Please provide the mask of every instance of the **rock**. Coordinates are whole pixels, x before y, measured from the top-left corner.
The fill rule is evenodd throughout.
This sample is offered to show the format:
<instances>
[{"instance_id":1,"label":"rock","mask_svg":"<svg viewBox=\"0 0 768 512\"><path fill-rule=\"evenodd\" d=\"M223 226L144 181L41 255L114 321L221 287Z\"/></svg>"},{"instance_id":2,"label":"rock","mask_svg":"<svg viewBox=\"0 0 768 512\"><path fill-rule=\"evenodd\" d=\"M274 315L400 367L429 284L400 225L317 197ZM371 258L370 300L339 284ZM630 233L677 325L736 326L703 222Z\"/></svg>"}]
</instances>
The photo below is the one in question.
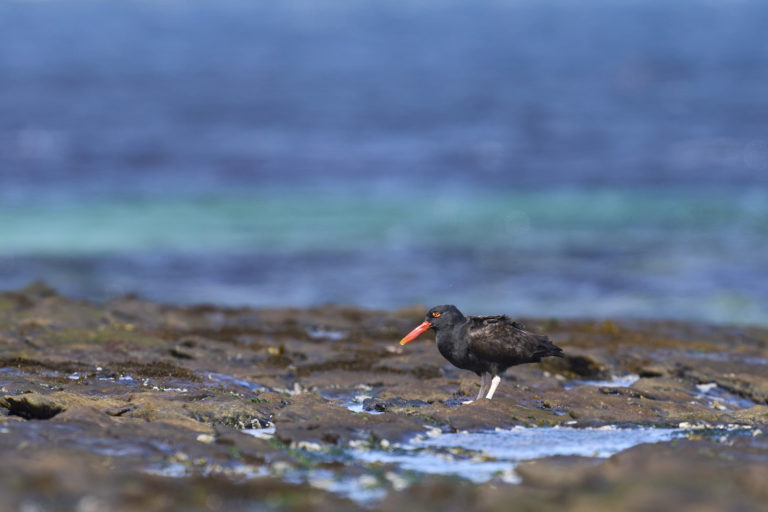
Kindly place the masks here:
<instances>
[{"instance_id":1,"label":"rock","mask_svg":"<svg viewBox=\"0 0 768 512\"><path fill-rule=\"evenodd\" d=\"M78 425L83 427L105 429L111 426L115 422L110 415L93 407L87 406L75 406L67 409L61 412L51 419L53 423L57 424Z\"/></svg>"},{"instance_id":2,"label":"rock","mask_svg":"<svg viewBox=\"0 0 768 512\"><path fill-rule=\"evenodd\" d=\"M69 299L40 288L0 294L0 451L0 495L7 510L57 509L125 511L239 509L247 502L269 510L358 510L360 505L324 489L365 489L385 498L371 507L381 510L506 510L510 507L532 510L758 510L766 503L765 484L768 378L764 370L768 354L768 330L672 322L632 321L526 321L537 332L547 332L565 351L567 357L509 369L493 399L459 405L477 394L479 377L448 365L430 339L402 347L396 342L424 316L423 307L391 312L332 306L262 310L210 306L174 307L126 297L103 304ZM523 482L510 486L511 468L484 484L401 472L395 462L360 462L350 451L378 451L395 460L405 452L398 445L417 435L527 426L686 425L698 426L687 439L632 448L608 458L557 457L525 462L515 469ZM467 454L442 449L432 455L472 463ZM611 378L640 375L628 388ZM742 427L714 434L710 427L734 424ZM367 410L355 413L346 408L353 399ZM257 427L259 439L239 431Z\"/></svg>"},{"instance_id":3,"label":"rock","mask_svg":"<svg viewBox=\"0 0 768 512\"><path fill-rule=\"evenodd\" d=\"M293 398L288 406L278 412L274 420L276 428L275 437L285 443L297 444L301 443L319 445L324 444L345 445L354 440L384 439L393 442L400 441L425 430L424 422L411 416L391 414L385 415L372 415L364 413L353 413L341 407L310 393L304 393Z\"/></svg>"},{"instance_id":4,"label":"rock","mask_svg":"<svg viewBox=\"0 0 768 512\"><path fill-rule=\"evenodd\" d=\"M212 425L226 425L237 429L254 428L263 428L271 425L273 415L285 404L284 397L275 393L266 393L250 398L242 398L218 394L181 405L186 415L196 420Z\"/></svg>"},{"instance_id":5,"label":"rock","mask_svg":"<svg viewBox=\"0 0 768 512\"><path fill-rule=\"evenodd\" d=\"M30 393L21 395L5 395L0 402L0 406L5 407L11 415L19 416L26 419L35 419L46 420L52 418L64 410L64 406L59 402L37 393Z\"/></svg>"},{"instance_id":6,"label":"rock","mask_svg":"<svg viewBox=\"0 0 768 512\"><path fill-rule=\"evenodd\" d=\"M690 400L692 395L696 393L693 383L677 378L641 378L632 385L631 389L639 393L644 397L653 400L672 401L678 403L684 403Z\"/></svg>"},{"instance_id":7,"label":"rock","mask_svg":"<svg viewBox=\"0 0 768 512\"><path fill-rule=\"evenodd\" d=\"M412 356L408 355L404 355L399 357L382 360L375 363L372 368L379 371L399 373L409 373L421 379L437 378L442 377L442 373L441 369L445 362L438 360L434 357L430 357L427 361L423 356L419 355Z\"/></svg>"},{"instance_id":8,"label":"rock","mask_svg":"<svg viewBox=\"0 0 768 512\"><path fill-rule=\"evenodd\" d=\"M768 406L762 405L756 405L752 407L729 413L733 420L738 423L759 426L768 424Z\"/></svg>"},{"instance_id":9,"label":"rock","mask_svg":"<svg viewBox=\"0 0 768 512\"><path fill-rule=\"evenodd\" d=\"M0 402L0 407L7 407L9 413L29 419L50 419L65 410L72 407L89 407L109 409L119 403L117 399L109 397L92 396L66 391L56 391L48 394L36 393L27 393L16 395L5 395Z\"/></svg>"},{"instance_id":10,"label":"rock","mask_svg":"<svg viewBox=\"0 0 768 512\"><path fill-rule=\"evenodd\" d=\"M637 373L639 377L646 378L652 378L659 377L668 376L673 373L668 365L661 363L649 363L641 366L637 369Z\"/></svg>"},{"instance_id":11,"label":"rock","mask_svg":"<svg viewBox=\"0 0 768 512\"><path fill-rule=\"evenodd\" d=\"M569 378L577 378L600 379L610 378L612 373L610 368L604 362L600 361L593 355L583 354L579 354L574 351L567 351L563 358L546 358L540 364L541 368L552 373L559 374Z\"/></svg>"},{"instance_id":12,"label":"rock","mask_svg":"<svg viewBox=\"0 0 768 512\"><path fill-rule=\"evenodd\" d=\"M398 397L384 400L370 398L363 401L363 410L368 411L380 412L393 411L413 410L414 408L425 407L431 404L420 400L406 400Z\"/></svg>"},{"instance_id":13,"label":"rock","mask_svg":"<svg viewBox=\"0 0 768 512\"><path fill-rule=\"evenodd\" d=\"M594 469L602 464L603 460L594 457L572 456L553 456L522 463L515 468L515 472L522 478L525 484L537 487L558 488L579 486L595 473Z\"/></svg>"}]
</instances>

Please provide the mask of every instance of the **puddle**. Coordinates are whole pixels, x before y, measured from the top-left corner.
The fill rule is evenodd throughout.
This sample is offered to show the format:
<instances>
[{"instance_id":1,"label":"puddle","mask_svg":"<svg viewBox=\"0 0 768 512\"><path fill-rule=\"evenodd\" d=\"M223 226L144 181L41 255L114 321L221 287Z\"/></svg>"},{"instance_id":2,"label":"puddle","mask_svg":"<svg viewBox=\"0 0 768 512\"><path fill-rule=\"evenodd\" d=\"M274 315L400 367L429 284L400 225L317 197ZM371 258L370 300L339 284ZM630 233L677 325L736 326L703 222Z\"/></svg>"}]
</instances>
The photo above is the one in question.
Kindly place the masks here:
<instances>
[{"instance_id":1,"label":"puddle","mask_svg":"<svg viewBox=\"0 0 768 512\"><path fill-rule=\"evenodd\" d=\"M755 356L745 356L741 358L742 362L749 365L761 366L768 365L768 359Z\"/></svg>"},{"instance_id":2,"label":"puddle","mask_svg":"<svg viewBox=\"0 0 768 512\"><path fill-rule=\"evenodd\" d=\"M224 385L232 385L248 389L250 391L254 392L258 391L260 392L269 390L268 388L259 384L255 383L229 375L225 374L211 372L207 374L208 380Z\"/></svg>"},{"instance_id":3,"label":"puddle","mask_svg":"<svg viewBox=\"0 0 768 512\"><path fill-rule=\"evenodd\" d=\"M154 379L146 378L140 381L137 379L129 375L118 375L117 377L111 376L97 376L97 380L105 382L115 382L122 385L131 386L140 386L155 391L159 391L177 393L185 393L189 391L190 388L178 386L160 386L153 384L155 381ZM72 380L78 380L82 377L85 381L86 376L76 373L67 377ZM189 382L181 379L172 379L172 382ZM101 371L101 368L96 369Z\"/></svg>"},{"instance_id":4,"label":"puddle","mask_svg":"<svg viewBox=\"0 0 768 512\"><path fill-rule=\"evenodd\" d=\"M179 463L170 463L161 465L144 470L145 473L160 476L172 478L181 478L186 477L188 468L186 465Z\"/></svg>"},{"instance_id":5,"label":"puddle","mask_svg":"<svg viewBox=\"0 0 768 512\"><path fill-rule=\"evenodd\" d=\"M266 428L261 428L245 429L240 432L262 439L271 439L274 435L275 431L275 427L268 427Z\"/></svg>"},{"instance_id":6,"label":"puddle","mask_svg":"<svg viewBox=\"0 0 768 512\"><path fill-rule=\"evenodd\" d=\"M373 397L369 395L361 395L354 396L352 402L341 403L342 405L352 412L361 413L365 413L373 415L382 414L385 412L383 411L379 411L369 406L366 410L366 400L371 400Z\"/></svg>"},{"instance_id":7,"label":"puddle","mask_svg":"<svg viewBox=\"0 0 768 512\"><path fill-rule=\"evenodd\" d=\"M339 330L328 329L324 328L318 327L313 326L306 329L308 336L313 339L326 339L334 341L338 341L343 339L347 337L347 333Z\"/></svg>"},{"instance_id":8,"label":"puddle","mask_svg":"<svg viewBox=\"0 0 768 512\"><path fill-rule=\"evenodd\" d=\"M478 483L496 478L508 483L520 483L513 469L523 461L556 455L575 455L604 458L640 444L662 442L685 436L689 431L681 428L623 428L610 426L598 428L550 427L530 428L518 427L511 429L477 433L456 433L421 436L401 445L394 444L390 449L367 449L365 443L352 443L350 448L336 453L307 453L312 457L330 457L340 462L356 461L367 465L390 464L394 466L382 480L380 466L374 474L355 477L337 475L325 470L286 470L281 476L289 481L303 482L341 494L362 503L370 502L385 494L384 488L396 488L406 486L408 481L397 473L404 471L422 474L454 475ZM248 434L267 439L274 435L274 428L243 430Z\"/></svg>"},{"instance_id":9,"label":"puddle","mask_svg":"<svg viewBox=\"0 0 768 512\"><path fill-rule=\"evenodd\" d=\"M117 377L109 376L98 376L97 380L101 381L110 382L114 382L118 383L122 385L133 386L140 386L142 383L136 379L129 375L118 375Z\"/></svg>"},{"instance_id":10,"label":"puddle","mask_svg":"<svg viewBox=\"0 0 768 512\"><path fill-rule=\"evenodd\" d=\"M185 460L182 462L176 462L164 463L144 470L145 473L172 478L182 478L194 475L211 476L223 476L231 478L240 478L247 479L267 476L271 474L269 470L262 466L257 466L245 464L234 464L230 465L210 464L204 461L193 461Z\"/></svg>"},{"instance_id":11,"label":"puddle","mask_svg":"<svg viewBox=\"0 0 768 512\"><path fill-rule=\"evenodd\" d=\"M623 428L610 426L595 428L553 427L528 428L522 427L485 433L468 433L446 434L421 440L417 443L424 446L455 447L470 447L474 450L480 450L491 456L513 460L525 460L558 455L578 455L605 458L639 444L667 441L683 434L682 430L673 428Z\"/></svg>"},{"instance_id":12,"label":"puddle","mask_svg":"<svg viewBox=\"0 0 768 512\"><path fill-rule=\"evenodd\" d=\"M400 489L407 485L403 479L393 473L387 473L384 477L367 474L355 476L342 475L326 469L301 469L290 467L284 467L279 463L272 466L271 471L265 469L263 473L251 475L256 476L276 475L288 482L297 484L306 483L314 487L345 496L363 505L384 498L389 487ZM312 459L344 462L350 460L350 453L354 459L356 451L341 452L331 455L313 448L306 454ZM240 432L262 439L272 439L275 432L275 427L256 429L245 429ZM173 474L185 476L188 469L169 466L162 469L165 474Z\"/></svg>"},{"instance_id":13,"label":"puddle","mask_svg":"<svg viewBox=\"0 0 768 512\"><path fill-rule=\"evenodd\" d=\"M184 388L174 387L176 388L168 387L164 387L152 386L151 390L167 392L182 393L186 393L189 391L188 388Z\"/></svg>"},{"instance_id":14,"label":"puddle","mask_svg":"<svg viewBox=\"0 0 768 512\"><path fill-rule=\"evenodd\" d=\"M639 379L639 375L632 374L621 376L615 376L608 380L577 380L571 381L572 383L565 386L565 389L571 389L578 386L612 387L629 387Z\"/></svg>"},{"instance_id":15,"label":"puddle","mask_svg":"<svg viewBox=\"0 0 768 512\"><path fill-rule=\"evenodd\" d=\"M332 389L320 391L318 395L337 404L355 413L382 414L384 411L379 411L370 406L366 409L366 400L374 399L373 393L370 388L357 389L366 392L354 394L347 390L338 390Z\"/></svg>"},{"instance_id":16,"label":"puddle","mask_svg":"<svg viewBox=\"0 0 768 512\"><path fill-rule=\"evenodd\" d=\"M399 469L403 470L429 474L454 475L479 483L489 480L495 476L498 476L507 483L519 483L519 478L511 472L514 466L510 461L483 460L483 455L479 453L468 458L456 458L450 452L440 453L425 452L417 454L404 449L403 453L393 453L374 451L360 454L359 459L369 463L381 463L396 464Z\"/></svg>"},{"instance_id":17,"label":"puddle","mask_svg":"<svg viewBox=\"0 0 768 512\"><path fill-rule=\"evenodd\" d=\"M719 386L714 382L695 385L700 394L695 397L699 399L707 400L710 407L720 410L736 410L750 408L758 404L751 400L738 395L727 390Z\"/></svg>"},{"instance_id":18,"label":"puddle","mask_svg":"<svg viewBox=\"0 0 768 512\"><path fill-rule=\"evenodd\" d=\"M9 367L5 367L7 368L0 368L0 374L7 374L15 376L23 377L24 376L30 376L33 374L27 373L26 373L17 368Z\"/></svg>"},{"instance_id":19,"label":"puddle","mask_svg":"<svg viewBox=\"0 0 768 512\"><path fill-rule=\"evenodd\" d=\"M519 480L513 472L515 466L523 461L556 455L576 455L604 458L639 444L663 442L684 435L683 429L621 428L614 427L592 428L552 427L530 428L518 427L510 430L498 430L493 432L444 434L418 438L398 448L388 451L380 450L360 451L355 457L370 463L392 463L404 470L430 474L451 474L477 482L482 482L498 477L513 484Z\"/></svg>"}]
</instances>

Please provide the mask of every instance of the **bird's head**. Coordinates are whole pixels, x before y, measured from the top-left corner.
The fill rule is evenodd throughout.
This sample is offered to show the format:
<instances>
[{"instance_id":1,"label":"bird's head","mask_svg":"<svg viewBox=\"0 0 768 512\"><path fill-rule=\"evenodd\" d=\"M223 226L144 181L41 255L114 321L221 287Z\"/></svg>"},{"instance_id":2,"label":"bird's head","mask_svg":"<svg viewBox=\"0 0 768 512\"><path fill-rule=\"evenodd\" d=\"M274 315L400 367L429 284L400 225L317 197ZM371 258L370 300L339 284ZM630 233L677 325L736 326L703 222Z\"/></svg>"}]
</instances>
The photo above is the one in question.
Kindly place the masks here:
<instances>
[{"instance_id":1,"label":"bird's head","mask_svg":"<svg viewBox=\"0 0 768 512\"><path fill-rule=\"evenodd\" d=\"M432 308L428 311L425 317L425 321L414 329L399 342L403 345L415 339L430 328L437 330L451 327L457 323L466 320L464 316L454 305L440 305Z\"/></svg>"}]
</instances>

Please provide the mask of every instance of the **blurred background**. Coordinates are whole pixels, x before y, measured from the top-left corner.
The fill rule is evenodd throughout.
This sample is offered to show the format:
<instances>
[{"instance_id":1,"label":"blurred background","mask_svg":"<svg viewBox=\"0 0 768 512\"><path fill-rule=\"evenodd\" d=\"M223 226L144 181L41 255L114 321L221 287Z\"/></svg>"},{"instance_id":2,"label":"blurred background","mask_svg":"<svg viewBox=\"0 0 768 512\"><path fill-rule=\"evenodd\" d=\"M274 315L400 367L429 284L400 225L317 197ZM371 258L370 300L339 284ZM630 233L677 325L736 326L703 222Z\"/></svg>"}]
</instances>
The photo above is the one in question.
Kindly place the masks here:
<instances>
[{"instance_id":1,"label":"blurred background","mask_svg":"<svg viewBox=\"0 0 768 512\"><path fill-rule=\"evenodd\" d=\"M342 303L377 308L454 303L467 312L558 317L657 317L768 324L768 4L762 0L490 1L163 1L60 1L0 1L0 289L14 289L40 278L66 294L99 300L127 293L165 302L268 306Z\"/></svg>"}]
</instances>

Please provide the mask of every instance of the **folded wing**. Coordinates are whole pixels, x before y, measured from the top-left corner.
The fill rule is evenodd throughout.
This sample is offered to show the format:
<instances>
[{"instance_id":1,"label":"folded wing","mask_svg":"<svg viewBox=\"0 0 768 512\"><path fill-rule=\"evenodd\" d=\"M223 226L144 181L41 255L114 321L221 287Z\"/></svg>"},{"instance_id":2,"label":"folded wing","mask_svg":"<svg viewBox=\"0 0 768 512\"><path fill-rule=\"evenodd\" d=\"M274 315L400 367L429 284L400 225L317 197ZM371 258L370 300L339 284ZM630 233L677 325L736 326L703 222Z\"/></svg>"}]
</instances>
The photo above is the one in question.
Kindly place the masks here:
<instances>
[{"instance_id":1,"label":"folded wing","mask_svg":"<svg viewBox=\"0 0 768 512\"><path fill-rule=\"evenodd\" d=\"M470 351L480 358L507 366L531 362L539 362L542 357L551 356L562 357L562 350L551 342L547 336L535 334L527 331L521 323L514 321L505 315L497 316L483 316L471 317L468 332Z\"/></svg>"}]
</instances>

